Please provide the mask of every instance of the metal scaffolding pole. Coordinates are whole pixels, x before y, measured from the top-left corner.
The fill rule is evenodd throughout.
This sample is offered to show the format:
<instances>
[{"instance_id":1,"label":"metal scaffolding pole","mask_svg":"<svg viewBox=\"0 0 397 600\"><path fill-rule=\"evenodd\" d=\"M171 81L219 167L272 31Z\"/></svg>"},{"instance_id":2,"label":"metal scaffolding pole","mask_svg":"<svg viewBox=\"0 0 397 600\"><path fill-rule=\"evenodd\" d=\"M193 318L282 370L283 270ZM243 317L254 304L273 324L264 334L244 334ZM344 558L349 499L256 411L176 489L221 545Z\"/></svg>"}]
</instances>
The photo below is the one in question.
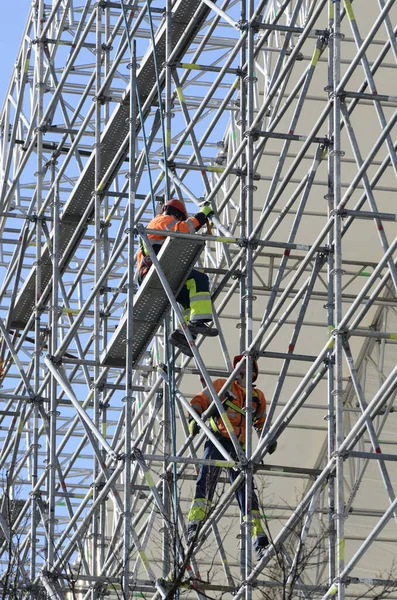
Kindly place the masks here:
<instances>
[{"instance_id":1,"label":"metal scaffolding pole","mask_svg":"<svg viewBox=\"0 0 397 600\"><path fill-rule=\"evenodd\" d=\"M393 200L397 191L397 117L394 84L397 67L397 8L395 0L362 3L345 0L187 0L147 1L36 0L30 9L0 115L0 374L3 405L0 414L0 594L17 588L20 599L98 600L102 598L200 598L225 594L255 600L271 594L273 598L364 598L370 589L392 595L397 587L390 548L395 541L395 512L397 312L397 224ZM259 362L258 386L268 398L267 421L259 441L252 434L252 393L246 389L246 444L241 448L235 413L221 401L241 366L231 367L234 355L241 354L250 380L254 357ZM176 301L179 283L195 263L209 279L217 338L192 337ZM166 201L174 195L184 202L190 215L208 201L216 213L208 230L183 234L165 231L164 257L153 252L147 238L157 232L144 228ZM199 468L204 465L221 469L210 511L195 545L186 544L186 519ZM209 389L209 399L232 435L237 461L226 451L206 415L201 420L189 404L202 385ZM254 479L262 519L272 543L257 565L252 550ZM155 265L140 289L136 287L134 263L141 235ZM168 342L170 322L178 321L192 348L193 359L172 348ZM204 461L201 450L208 439L218 448L222 460ZM245 485L245 520L241 516L234 494ZM198 422L200 435L189 435L188 418ZM237 479L229 486L226 469L235 470ZM225 380L218 395L213 382L217 377ZM6 498L11 499L12 513L5 511ZM268 455L275 439L278 453Z\"/></svg>"}]
</instances>

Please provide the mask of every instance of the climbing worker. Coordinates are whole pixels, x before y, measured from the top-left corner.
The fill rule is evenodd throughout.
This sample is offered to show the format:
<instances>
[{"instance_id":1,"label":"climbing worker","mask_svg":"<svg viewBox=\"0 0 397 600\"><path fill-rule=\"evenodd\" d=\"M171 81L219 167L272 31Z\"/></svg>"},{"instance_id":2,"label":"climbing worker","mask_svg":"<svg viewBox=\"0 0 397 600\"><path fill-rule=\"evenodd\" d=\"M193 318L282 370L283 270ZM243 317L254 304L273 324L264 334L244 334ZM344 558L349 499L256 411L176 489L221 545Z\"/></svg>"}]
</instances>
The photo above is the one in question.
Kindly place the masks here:
<instances>
[{"instance_id":1,"label":"climbing worker","mask_svg":"<svg viewBox=\"0 0 397 600\"><path fill-rule=\"evenodd\" d=\"M184 308L184 318L194 339L199 334L212 337L219 335L217 329L209 325L212 320L212 304L209 289L209 280L206 274L196 269L192 269L176 299ZM194 216L188 217L184 203L177 199L171 199L162 207L162 212L151 220L147 226L148 229L153 229L189 233L195 233L206 223L213 213L211 206L207 205L202 206ZM149 270L152 263L144 244L141 240L141 246L138 252L137 263L138 281L139 285ZM188 356L194 356L183 332L177 329L170 334L169 341ZM159 234L148 233L148 238L155 253L159 252L166 238L159 230Z\"/></svg>"},{"instance_id":2,"label":"climbing worker","mask_svg":"<svg viewBox=\"0 0 397 600\"><path fill-rule=\"evenodd\" d=\"M188 539L189 543L197 539L198 531L203 522L209 514L220 470L219 467L202 464L200 468L196 483L195 496L188 515ZM220 398L221 402L225 406L228 417L240 444L244 447L246 432L246 420L245 416L246 398L246 368L244 360L229 388ZM266 401L263 392L253 385L258 376L258 367L257 360L252 361L252 422L259 436L266 419ZM259 560L269 545L269 540L263 528L260 517L258 499L253 488L251 506L253 547ZM209 419L209 426L223 446L232 457L237 460L236 453L226 427L217 410ZM204 388L201 392L193 397L189 404L200 415L210 407L211 397L208 388ZM223 456L212 442L208 438L204 447L204 460L222 460ZM245 485L244 480L235 493L243 519L246 513ZM189 432L193 435L199 432L200 428L194 419L190 417L189 424ZM213 384L217 394L225 384L226 379L216 379ZM238 470L227 469L231 485L238 476ZM234 368L243 359L242 355L234 356L233 363ZM277 441L269 449L270 454L275 452Z\"/></svg>"}]
</instances>

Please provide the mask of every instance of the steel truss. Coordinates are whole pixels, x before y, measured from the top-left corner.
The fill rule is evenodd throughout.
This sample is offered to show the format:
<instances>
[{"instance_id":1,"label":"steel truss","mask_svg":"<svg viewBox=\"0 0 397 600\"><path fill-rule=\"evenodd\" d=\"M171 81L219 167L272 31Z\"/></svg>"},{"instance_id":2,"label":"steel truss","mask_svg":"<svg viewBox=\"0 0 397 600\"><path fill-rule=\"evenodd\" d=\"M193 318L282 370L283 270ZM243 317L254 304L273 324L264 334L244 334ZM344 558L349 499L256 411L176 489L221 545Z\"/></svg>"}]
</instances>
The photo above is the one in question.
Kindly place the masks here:
<instances>
[{"instance_id":1,"label":"steel truss","mask_svg":"<svg viewBox=\"0 0 397 600\"><path fill-rule=\"evenodd\" d=\"M0 298L1 357L3 362L0 465L2 486L0 590L17 588L16 597L91 600L103 598L180 598L358 598L384 592L397 599L397 575L394 563L397 519L395 430L397 307L396 112L395 78L397 59L395 0L256 0L114 0L33 0L1 115ZM210 277L218 339L191 341L194 359L178 354L168 343L168 335L182 317L165 267L154 258L154 269L173 310L165 311L136 354L137 320L153 295L138 306L133 263L143 229L167 197L183 198L191 214L205 199L216 210L212 228L199 235L205 246L198 262ZM186 519L205 438L215 439L206 422L200 421L201 433L193 440L188 431L189 399L206 383L218 408L221 403L211 383L215 377L233 378L232 357L242 352L250 375L253 356L260 362L258 385L267 395L268 420L259 442L251 435L252 411L246 413L249 434L244 452L235 440L238 463L220 446L224 459L216 464L239 470L233 487L221 478L213 508L193 547L186 544ZM251 517L242 523L233 491L243 483L250 498L254 479L272 544L258 564L251 552ZM168 247L196 246L188 234L172 239ZM115 338L118 344L110 362L107 347ZM183 266L177 259L172 267L177 281ZM278 452L269 457L268 447L278 439Z\"/></svg>"}]
</instances>

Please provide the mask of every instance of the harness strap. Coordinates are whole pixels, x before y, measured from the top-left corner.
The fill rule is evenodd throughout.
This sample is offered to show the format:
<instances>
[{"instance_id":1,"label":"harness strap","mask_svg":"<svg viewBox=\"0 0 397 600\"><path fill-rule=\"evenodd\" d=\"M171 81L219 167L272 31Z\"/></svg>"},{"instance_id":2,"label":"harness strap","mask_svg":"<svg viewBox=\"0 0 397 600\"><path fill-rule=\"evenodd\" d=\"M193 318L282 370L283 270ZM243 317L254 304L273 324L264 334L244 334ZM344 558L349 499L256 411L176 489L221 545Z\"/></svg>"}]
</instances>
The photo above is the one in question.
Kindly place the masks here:
<instances>
[{"instance_id":1,"label":"harness strap","mask_svg":"<svg viewBox=\"0 0 397 600\"><path fill-rule=\"evenodd\" d=\"M230 396L235 397L234 395L227 391L226 399L221 403L226 406L227 406L236 412L240 414L245 418L245 413L244 409L238 406L230 400ZM212 417L211 415L210 420L211 426L214 432L219 432L219 427L218 429L217 422L221 416L219 415ZM259 398L256 390L254 388L252 391L252 396L256 398L256 408L254 412L254 416L258 409L259 405Z\"/></svg>"},{"instance_id":2,"label":"harness strap","mask_svg":"<svg viewBox=\"0 0 397 600\"><path fill-rule=\"evenodd\" d=\"M141 237L139 237L139 242L140 248L144 256L147 256L147 249Z\"/></svg>"},{"instance_id":3,"label":"harness strap","mask_svg":"<svg viewBox=\"0 0 397 600\"><path fill-rule=\"evenodd\" d=\"M244 416L245 416L245 411L241 408L235 404L231 401L230 400L226 400L223 404L231 408L238 413Z\"/></svg>"}]
</instances>

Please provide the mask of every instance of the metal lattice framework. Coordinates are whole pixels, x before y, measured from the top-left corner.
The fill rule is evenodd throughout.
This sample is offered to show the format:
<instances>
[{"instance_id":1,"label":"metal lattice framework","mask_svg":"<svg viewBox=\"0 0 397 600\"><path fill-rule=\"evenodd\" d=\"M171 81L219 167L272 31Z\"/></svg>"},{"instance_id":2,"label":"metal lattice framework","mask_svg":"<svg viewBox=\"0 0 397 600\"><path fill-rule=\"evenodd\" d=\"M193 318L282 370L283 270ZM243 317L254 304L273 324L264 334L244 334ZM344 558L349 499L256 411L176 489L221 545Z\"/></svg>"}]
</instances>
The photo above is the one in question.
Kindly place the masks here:
<instances>
[{"instance_id":1,"label":"metal lattice framework","mask_svg":"<svg viewBox=\"0 0 397 600\"><path fill-rule=\"evenodd\" d=\"M102 598L335 598L397 597L396 542L397 502L394 487L397 476L395 397L397 386L397 209L397 99L395 89L397 57L395 0L123 0L33 0L1 115L0 300L1 357L3 361L1 426L0 586L2 597L95 600ZM240 473L233 487L220 478L213 508L193 547L186 544L186 518L204 441L212 433L203 423L201 434L192 439L187 427L190 398L206 384L219 407L212 381L217 377L233 380L232 356L243 352L250 375L253 356L259 359L258 385L268 398L268 421L259 441L251 435L252 412L246 414L249 436L236 464L224 450L225 463ZM216 210L212 228L199 235L173 234L140 291L134 283L134 257L148 222L167 197L182 198L191 214L205 200ZM177 353L166 340L182 315L174 298L190 265L197 261L210 278L218 338L192 341L194 359ZM241 523L233 491L243 482L250 498L254 478L272 544L258 564L251 553L251 520ZM270 456L267 448L278 439L278 451Z\"/></svg>"}]
</instances>

